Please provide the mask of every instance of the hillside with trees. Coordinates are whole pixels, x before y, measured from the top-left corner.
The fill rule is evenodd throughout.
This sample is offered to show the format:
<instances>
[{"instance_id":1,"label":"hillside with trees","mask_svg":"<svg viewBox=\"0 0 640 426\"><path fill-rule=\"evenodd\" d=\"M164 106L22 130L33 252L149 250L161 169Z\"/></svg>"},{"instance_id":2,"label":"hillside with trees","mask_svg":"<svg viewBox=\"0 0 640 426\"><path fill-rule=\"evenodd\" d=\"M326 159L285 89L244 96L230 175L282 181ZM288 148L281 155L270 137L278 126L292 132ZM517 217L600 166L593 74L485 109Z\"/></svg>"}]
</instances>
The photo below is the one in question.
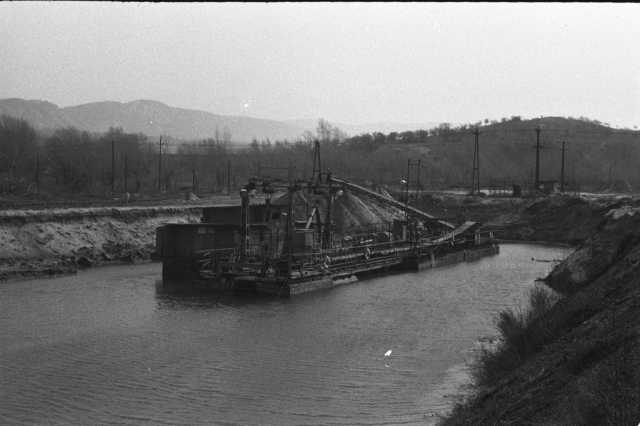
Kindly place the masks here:
<instances>
[{"instance_id":1,"label":"hillside with trees","mask_svg":"<svg viewBox=\"0 0 640 426\"><path fill-rule=\"evenodd\" d=\"M88 132L72 127L63 127L51 132L41 132L23 119L0 116L0 192L3 197L87 197L111 198L116 194L155 194L166 192L216 193L226 191L229 186L234 191L252 175L258 174L284 178L289 167L296 178L308 177L312 169L313 140L320 140L323 168L328 168L336 175L360 182L398 187L401 179L406 177L408 160L421 160L420 183L426 190L470 186L474 142L473 128L479 127L480 175L483 186L514 183L531 185L535 163L536 128L540 128L541 161L541 180L559 179L562 141L566 142L566 178L569 189L601 191L630 191L640 189L640 170L636 167L640 154L640 131L614 129L594 120L553 117L525 120L515 117L499 121L452 127L444 123L432 129L384 134L364 134L349 138L338 128L321 119L315 133L307 132L293 142L254 139L248 146L240 148L231 146L232 135L228 132L184 143L167 142L141 133L130 133L114 127L104 132ZM417 184L416 172L412 169L411 184Z\"/></svg>"},{"instance_id":2,"label":"hillside with trees","mask_svg":"<svg viewBox=\"0 0 640 426\"><path fill-rule=\"evenodd\" d=\"M468 185L471 180L474 140L473 130L477 127L479 131L480 178L483 185L507 183L530 184L534 178L536 155L536 128L540 128L540 179L545 180L559 180L562 160L562 142L565 142L565 180L572 185L591 190L609 190L624 191L640 188L640 171L636 166L640 153L640 132L627 129L615 129L595 120L556 117L522 120L519 116L498 121L453 127L443 124L433 129L399 133L362 135L349 139L346 143L370 158L358 174L379 176L388 181L394 176L400 176L406 168L407 159L422 160L422 182L432 187L445 187L453 185Z\"/></svg>"}]
</instances>

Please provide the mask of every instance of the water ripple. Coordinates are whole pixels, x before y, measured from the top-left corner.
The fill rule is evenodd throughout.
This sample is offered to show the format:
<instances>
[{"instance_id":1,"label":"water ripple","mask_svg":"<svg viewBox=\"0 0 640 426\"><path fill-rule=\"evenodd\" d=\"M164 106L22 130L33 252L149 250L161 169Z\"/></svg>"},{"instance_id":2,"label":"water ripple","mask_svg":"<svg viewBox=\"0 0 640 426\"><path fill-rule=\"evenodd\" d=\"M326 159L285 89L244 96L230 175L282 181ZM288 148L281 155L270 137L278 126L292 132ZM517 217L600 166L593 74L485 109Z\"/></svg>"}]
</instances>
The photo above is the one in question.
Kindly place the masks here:
<instances>
[{"instance_id":1,"label":"water ripple","mask_svg":"<svg viewBox=\"0 0 640 426\"><path fill-rule=\"evenodd\" d=\"M232 298L216 296L172 296L157 290L158 264L96 269L71 277L3 284L0 288L0 419L9 424L199 424L348 425L429 424L451 407L457 391L469 381L464 369L477 338L494 334L494 314L502 308L521 304L534 279L547 273L549 264L529 261L533 258L560 258L568 250L524 245L503 246L500 255L475 262L420 273L389 276L348 285L291 300ZM391 348L391 357L383 356Z\"/></svg>"}]
</instances>

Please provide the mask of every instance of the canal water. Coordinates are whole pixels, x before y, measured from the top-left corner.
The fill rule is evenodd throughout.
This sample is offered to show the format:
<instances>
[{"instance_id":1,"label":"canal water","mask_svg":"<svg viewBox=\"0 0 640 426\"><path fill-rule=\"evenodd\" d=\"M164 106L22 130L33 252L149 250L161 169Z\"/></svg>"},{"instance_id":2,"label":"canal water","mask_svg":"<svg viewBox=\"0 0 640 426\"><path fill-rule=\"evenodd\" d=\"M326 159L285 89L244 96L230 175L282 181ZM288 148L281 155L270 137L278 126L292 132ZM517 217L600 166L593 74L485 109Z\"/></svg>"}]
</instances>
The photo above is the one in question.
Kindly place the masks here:
<instances>
[{"instance_id":1,"label":"canal water","mask_svg":"<svg viewBox=\"0 0 640 426\"><path fill-rule=\"evenodd\" d=\"M156 284L162 268L157 264L98 268L67 277L0 284L0 418L4 424L265 424L278 425L430 424L451 406L455 395L467 379L465 366L480 341L495 335L494 318L500 309L522 305L536 278L545 276L554 263L544 261L565 258L569 249L517 244L502 246L499 255L472 262L432 270L380 277L290 299L238 298L215 296L179 296L164 294Z\"/></svg>"}]
</instances>

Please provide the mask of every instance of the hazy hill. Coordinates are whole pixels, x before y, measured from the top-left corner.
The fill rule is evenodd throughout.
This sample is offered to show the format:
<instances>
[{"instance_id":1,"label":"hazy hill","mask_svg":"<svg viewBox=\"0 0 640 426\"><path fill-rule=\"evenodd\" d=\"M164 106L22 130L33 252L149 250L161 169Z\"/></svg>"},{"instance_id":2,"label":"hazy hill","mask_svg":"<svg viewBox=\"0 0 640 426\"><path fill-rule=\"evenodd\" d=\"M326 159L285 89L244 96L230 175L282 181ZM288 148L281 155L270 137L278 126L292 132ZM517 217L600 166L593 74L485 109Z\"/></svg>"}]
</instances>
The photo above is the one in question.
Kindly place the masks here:
<instances>
[{"instance_id":1,"label":"hazy hill","mask_svg":"<svg viewBox=\"0 0 640 426\"><path fill-rule=\"evenodd\" d=\"M17 99L16 97L9 99L4 99L0 100L0 115L7 115L19 118L24 118L37 129L51 129L69 126L74 124L57 105L46 101Z\"/></svg>"},{"instance_id":2,"label":"hazy hill","mask_svg":"<svg viewBox=\"0 0 640 426\"><path fill-rule=\"evenodd\" d=\"M45 101L12 98L0 100L0 113L25 119L40 130L50 130L74 125L78 129L104 133L110 127L122 127L125 132L143 133L149 136L158 136L163 135L185 140L201 139L215 136L217 130L220 137L227 128L234 143L249 143L255 138L259 140L292 140L300 137L307 130L315 133L318 120L308 119L277 121L240 116L227 116L213 114L205 111L177 108L152 100L140 100L124 103L109 101L91 103L61 108L52 103ZM349 135L378 132L385 133L424 129L436 126L436 122L411 123L379 122L362 124L331 123Z\"/></svg>"},{"instance_id":3,"label":"hazy hill","mask_svg":"<svg viewBox=\"0 0 640 426\"><path fill-rule=\"evenodd\" d=\"M97 132L104 132L110 127L122 127L125 132L143 133L149 136L167 135L186 140L214 137L217 129L220 138L226 129L231 135L232 141L236 143L249 143L253 138L277 140L298 138L306 129L292 123L238 116L228 116L218 115L203 111L178 108L172 107L156 101L140 100L126 103L114 102L99 102L61 108L51 102L15 99L0 99L0 113L25 119L38 129L52 129L69 126L73 126L79 129Z\"/></svg>"}]
</instances>

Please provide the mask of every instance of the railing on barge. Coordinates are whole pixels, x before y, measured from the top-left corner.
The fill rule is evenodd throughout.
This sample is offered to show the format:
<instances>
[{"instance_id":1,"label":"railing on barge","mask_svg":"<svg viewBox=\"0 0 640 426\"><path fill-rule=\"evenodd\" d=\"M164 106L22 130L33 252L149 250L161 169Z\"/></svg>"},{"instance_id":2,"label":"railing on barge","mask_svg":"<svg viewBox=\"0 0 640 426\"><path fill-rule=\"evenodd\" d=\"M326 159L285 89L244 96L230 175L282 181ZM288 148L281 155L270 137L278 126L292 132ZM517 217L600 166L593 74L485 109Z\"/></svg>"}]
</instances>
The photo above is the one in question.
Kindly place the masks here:
<instances>
[{"instance_id":1,"label":"railing on barge","mask_svg":"<svg viewBox=\"0 0 640 426\"><path fill-rule=\"evenodd\" d=\"M211 278L229 276L281 277L283 279L292 279L320 275L338 276L394 267L401 264L410 258L415 259L444 255L462 250L493 243L493 233L486 231L468 235L451 233L449 238L424 239L417 241L402 240L378 243L370 243L353 246L293 253L271 258L261 257L259 247L249 247L243 258L237 248L203 250L198 253L202 278Z\"/></svg>"}]
</instances>

